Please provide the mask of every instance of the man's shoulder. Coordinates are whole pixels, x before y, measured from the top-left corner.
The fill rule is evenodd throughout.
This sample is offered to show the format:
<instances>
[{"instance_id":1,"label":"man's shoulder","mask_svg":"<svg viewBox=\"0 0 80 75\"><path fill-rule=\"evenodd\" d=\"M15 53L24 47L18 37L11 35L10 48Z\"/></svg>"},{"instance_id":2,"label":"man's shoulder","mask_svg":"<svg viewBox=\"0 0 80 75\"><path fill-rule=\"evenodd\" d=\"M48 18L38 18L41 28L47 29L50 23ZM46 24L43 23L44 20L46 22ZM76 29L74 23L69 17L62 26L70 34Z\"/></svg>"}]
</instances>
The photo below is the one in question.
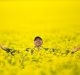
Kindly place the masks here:
<instances>
[{"instance_id":1,"label":"man's shoulder","mask_svg":"<svg viewBox=\"0 0 80 75\"><path fill-rule=\"evenodd\" d=\"M32 49L33 48L26 48L26 51L28 51Z\"/></svg>"},{"instance_id":2,"label":"man's shoulder","mask_svg":"<svg viewBox=\"0 0 80 75\"><path fill-rule=\"evenodd\" d=\"M26 48L26 51L29 51L37 49L35 47L33 48ZM40 48L43 50L44 49L45 50L49 50L49 48Z\"/></svg>"},{"instance_id":3,"label":"man's shoulder","mask_svg":"<svg viewBox=\"0 0 80 75\"><path fill-rule=\"evenodd\" d=\"M54 52L56 49L55 48L51 48L44 47L40 48L43 49L47 51L50 50ZM27 51L35 50L35 46L34 48L26 48L26 52Z\"/></svg>"},{"instance_id":4,"label":"man's shoulder","mask_svg":"<svg viewBox=\"0 0 80 75\"><path fill-rule=\"evenodd\" d=\"M55 52L54 51L57 49L53 48L45 48L43 49L47 51L48 50Z\"/></svg>"}]
</instances>

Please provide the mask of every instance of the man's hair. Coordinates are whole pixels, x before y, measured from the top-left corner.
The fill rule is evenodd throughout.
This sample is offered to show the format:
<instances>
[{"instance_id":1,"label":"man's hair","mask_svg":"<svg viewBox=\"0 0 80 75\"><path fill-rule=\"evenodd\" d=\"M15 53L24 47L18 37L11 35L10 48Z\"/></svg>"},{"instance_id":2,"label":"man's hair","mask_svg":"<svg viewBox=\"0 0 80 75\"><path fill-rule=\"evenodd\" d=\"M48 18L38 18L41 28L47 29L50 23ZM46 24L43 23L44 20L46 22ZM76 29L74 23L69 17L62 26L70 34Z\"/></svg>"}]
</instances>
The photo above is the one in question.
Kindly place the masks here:
<instances>
[{"instance_id":1,"label":"man's hair","mask_svg":"<svg viewBox=\"0 0 80 75\"><path fill-rule=\"evenodd\" d=\"M42 40L42 38L38 36L34 38L34 41L38 39Z\"/></svg>"}]
</instances>

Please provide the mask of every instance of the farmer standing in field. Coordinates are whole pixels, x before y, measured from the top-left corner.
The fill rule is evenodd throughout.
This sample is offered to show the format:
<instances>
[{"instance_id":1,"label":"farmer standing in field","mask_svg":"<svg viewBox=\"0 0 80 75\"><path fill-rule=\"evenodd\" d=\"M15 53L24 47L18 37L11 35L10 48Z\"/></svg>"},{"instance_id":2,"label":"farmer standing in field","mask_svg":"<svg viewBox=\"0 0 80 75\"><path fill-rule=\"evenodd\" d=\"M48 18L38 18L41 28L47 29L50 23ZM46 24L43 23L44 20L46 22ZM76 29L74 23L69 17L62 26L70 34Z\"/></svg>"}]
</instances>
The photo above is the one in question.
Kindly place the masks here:
<instances>
[{"instance_id":1,"label":"farmer standing in field","mask_svg":"<svg viewBox=\"0 0 80 75\"><path fill-rule=\"evenodd\" d=\"M43 42L42 38L38 36L34 38L34 48L30 49L32 48L26 48L26 51L29 52L29 50L31 54L34 54L35 51L39 52L39 51L43 50L53 52L56 54L57 53L56 50L58 49L50 48L52 49L48 48L45 48L42 46ZM13 56L16 52L20 53L18 51L10 48L5 47L1 45L0 44L0 48L4 50L8 53L11 53ZM68 49L66 52L66 55L69 53L73 54L78 51L80 50L80 47L75 47L72 51L71 53Z\"/></svg>"}]
</instances>

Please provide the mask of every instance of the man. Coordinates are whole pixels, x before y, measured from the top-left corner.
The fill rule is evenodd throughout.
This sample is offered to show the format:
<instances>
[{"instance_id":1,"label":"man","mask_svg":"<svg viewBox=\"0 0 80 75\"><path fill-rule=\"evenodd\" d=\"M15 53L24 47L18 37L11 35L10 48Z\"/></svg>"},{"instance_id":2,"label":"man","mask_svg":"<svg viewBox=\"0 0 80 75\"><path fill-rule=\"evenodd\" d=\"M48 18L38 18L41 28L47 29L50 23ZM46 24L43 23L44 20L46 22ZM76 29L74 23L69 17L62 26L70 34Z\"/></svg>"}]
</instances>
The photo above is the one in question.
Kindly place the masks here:
<instances>
[{"instance_id":1,"label":"man","mask_svg":"<svg viewBox=\"0 0 80 75\"><path fill-rule=\"evenodd\" d=\"M30 51L31 49L31 54L34 54L35 51L40 52L41 50L45 50L46 51L50 50L49 48L45 48L42 46L43 42L42 38L38 36L36 38L35 36L34 43L34 48L30 49L31 48L27 48L26 51ZM54 51L56 49L52 48L51 50Z\"/></svg>"},{"instance_id":2,"label":"man","mask_svg":"<svg viewBox=\"0 0 80 75\"><path fill-rule=\"evenodd\" d=\"M54 52L58 49L50 48L52 49L46 48L45 48L42 46L43 42L42 38L38 36L36 38L35 36L34 43L34 48L33 49L29 48L26 49L27 52L29 52L30 50L31 54L34 54L35 51L40 52L38 51L45 50L46 51L51 50L49 51ZM4 50L8 53L11 53L13 55L18 51L13 49L12 49L4 47L1 45L0 44L0 48ZM75 47L72 51L71 53L69 50L66 50L66 55L69 53L73 54L78 51L80 50L80 47ZM18 53L19 53L20 52L18 52Z\"/></svg>"}]
</instances>

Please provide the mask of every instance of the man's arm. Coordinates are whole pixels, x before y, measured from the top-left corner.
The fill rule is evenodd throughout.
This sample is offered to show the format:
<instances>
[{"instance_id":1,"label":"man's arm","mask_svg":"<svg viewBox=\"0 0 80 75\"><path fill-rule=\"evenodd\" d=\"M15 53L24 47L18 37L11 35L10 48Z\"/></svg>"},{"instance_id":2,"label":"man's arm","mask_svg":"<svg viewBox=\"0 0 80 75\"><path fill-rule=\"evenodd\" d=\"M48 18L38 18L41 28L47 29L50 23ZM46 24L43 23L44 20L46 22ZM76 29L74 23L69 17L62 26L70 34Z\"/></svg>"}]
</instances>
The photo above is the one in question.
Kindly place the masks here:
<instances>
[{"instance_id":1,"label":"man's arm","mask_svg":"<svg viewBox=\"0 0 80 75\"><path fill-rule=\"evenodd\" d=\"M80 51L80 46L75 46L77 47L74 47L72 51L68 50L66 50L66 54L67 56L70 52L70 54L74 54L75 52Z\"/></svg>"},{"instance_id":2,"label":"man's arm","mask_svg":"<svg viewBox=\"0 0 80 75\"><path fill-rule=\"evenodd\" d=\"M5 46L0 45L0 48L4 50L9 53L11 49L9 48L3 47Z\"/></svg>"},{"instance_id":3,"label":"man's arm","mask_svg":"<svg viewBox=\"0 0 80 75\"><path fill-rule=\"evenodd\" d=\"M9 48L5 47L1 45L0 44L0 48L7 52L7 53L11 53L13 56L14 54L16 51L16 50Z\"/></svg>"}]
</instances>

